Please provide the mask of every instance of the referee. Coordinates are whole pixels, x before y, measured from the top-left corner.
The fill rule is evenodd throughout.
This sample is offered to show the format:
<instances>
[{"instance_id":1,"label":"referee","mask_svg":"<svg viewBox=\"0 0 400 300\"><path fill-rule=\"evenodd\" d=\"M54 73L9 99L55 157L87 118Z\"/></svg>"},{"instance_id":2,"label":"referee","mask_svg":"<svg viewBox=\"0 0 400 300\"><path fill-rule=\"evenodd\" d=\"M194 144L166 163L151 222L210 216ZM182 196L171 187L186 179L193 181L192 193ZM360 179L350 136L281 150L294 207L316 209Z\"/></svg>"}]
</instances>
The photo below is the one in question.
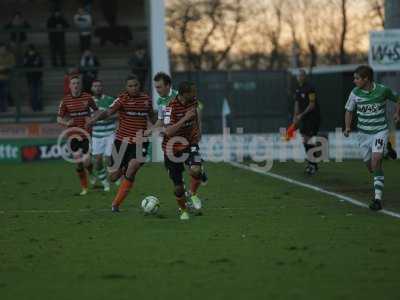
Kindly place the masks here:
<instances>
[{"instance_id":1,"label":"referee","mask_svg":"<svg viewBox=\"0 0 400 300\"><path fill-rule=\"evenodd\" d=\"M306 160L307 164L305 170L307 174L313 175L318 171L318 166L315 160L315 156L309 151L318 145L310 143L311 138L317 135L320 127L320 110L315 90L313 86L307 81L306 71L304 69L300 69L297 79L298 84L295 91L294 100L294 117L293 122L297 128L299 128L301 133L306 154Z\"/></svg>"}]
</instances>

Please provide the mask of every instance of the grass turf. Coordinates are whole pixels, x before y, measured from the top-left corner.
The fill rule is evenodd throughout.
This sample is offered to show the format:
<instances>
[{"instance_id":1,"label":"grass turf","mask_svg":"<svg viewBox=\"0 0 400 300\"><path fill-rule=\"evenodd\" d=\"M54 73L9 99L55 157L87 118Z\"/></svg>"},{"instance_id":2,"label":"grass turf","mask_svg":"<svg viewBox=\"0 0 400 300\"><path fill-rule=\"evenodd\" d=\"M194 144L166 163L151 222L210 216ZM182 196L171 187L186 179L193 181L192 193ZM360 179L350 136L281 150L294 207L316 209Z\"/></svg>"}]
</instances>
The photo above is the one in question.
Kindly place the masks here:
<instances>
[{"instance_id":1,"label":"grass turf","mask_svg":"<svg viewBox=\"0 0 400 300\"><path fill-rule=\"evenodd\" d=\"M292 161L284 163L275 162L271 170L271 172L304 182L316 185L338 193L344 194L355 198L360 201L368 203L373 199L373 175L369 173L363 162L356 160L351 160L337 163L336 162L320 163L317 176L308 176L304 171L305 163L296 163ZM383 165L385 178L384 197L384 204L385 208L400 212L400 201L398 185L398 181L400 166L400 160L395 161L391 160L384 160Z\"/></svg>"},{"instance_id":2,"label":"grass turf","mask_svg":"<svg viewBox=\"0 0 400 300\"><path fill-rule=\"evenodd\" d=\"M224 164L208 164L210 184L199 192L204 200L204 214L185 223L178 220L171 185L162 164L147 164L139 173L135 187L124 204L121 214L110 213L110 203L115 190L108 194L93 189L86 197L74 196L78 191L78 181L71 165L63 162L3 165L0 177L0 299L188 299L352 299L398 299L398 284L400 257L399 220L341 202L331 197ZM321 168L321 184L330 184L337 179L339 187L357 191L359 182L367 186L368 177L358 177L363 171L361 163L346 162L338 169ZM140 199L151 194L161 198L160 216L143 216L139 208ZM277 164L273 170L285 174L301 177L302 165ZM396 169L396 164L391 171L387 169L387 193L395 195L395 174L388 174Z\"/></svg>"}]
</instances>

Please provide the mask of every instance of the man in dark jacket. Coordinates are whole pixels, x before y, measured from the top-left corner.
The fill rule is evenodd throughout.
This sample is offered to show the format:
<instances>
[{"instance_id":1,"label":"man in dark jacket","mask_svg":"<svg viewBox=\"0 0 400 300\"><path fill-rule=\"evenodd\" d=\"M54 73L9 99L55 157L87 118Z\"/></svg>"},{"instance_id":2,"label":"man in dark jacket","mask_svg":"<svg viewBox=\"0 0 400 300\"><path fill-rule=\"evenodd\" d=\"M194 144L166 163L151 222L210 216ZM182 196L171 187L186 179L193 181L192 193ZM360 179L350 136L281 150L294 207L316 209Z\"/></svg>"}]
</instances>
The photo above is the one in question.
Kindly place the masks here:
<instances>
[{"instance_id":1,"label":"man in dark jacket","mask_svg":"<svg viewBox=\"0 0 400 300\"><path fill-rule=\"evenodd\" d=\"M48 35L50 47L52 64L54 66L58 66L58 56L62 67L66 66L66 61L65 56L66 58L65 35L65 29L69 27L69 25L62 15L59 10L55 10L52 14L47 21L47 28L49 31Z\"/></svg>"},{"instance_id":2,"label":"man in dark jacket","mask_svg":"<svg viewBox=\"0 0 400 300\"><path fill-rule=\"evenodd\" d=\"M21 12L16 12L10 22L5 25L5 30L10 30L10 39L14 46L16 46L27 41L27 35L26 31L31 28L30 24L23 17Z\"/></svg>"},{"instance_id":3,"label":"man in dark jacket","mask_svg":"<svg viewBox=\"0 0 400 300\"><path fill-rule=\"evenodd\" d=\"M43 64L43 61L41 56L38 52L33 44L29 44L26 52L24 58L24 67L29 68L26 73L30 96L32 111L41 111L42 109L41 93L42 85L42 72L40 69L36 70L32 70L32 68L42 68Z\"/></svg>"}]
</instances>

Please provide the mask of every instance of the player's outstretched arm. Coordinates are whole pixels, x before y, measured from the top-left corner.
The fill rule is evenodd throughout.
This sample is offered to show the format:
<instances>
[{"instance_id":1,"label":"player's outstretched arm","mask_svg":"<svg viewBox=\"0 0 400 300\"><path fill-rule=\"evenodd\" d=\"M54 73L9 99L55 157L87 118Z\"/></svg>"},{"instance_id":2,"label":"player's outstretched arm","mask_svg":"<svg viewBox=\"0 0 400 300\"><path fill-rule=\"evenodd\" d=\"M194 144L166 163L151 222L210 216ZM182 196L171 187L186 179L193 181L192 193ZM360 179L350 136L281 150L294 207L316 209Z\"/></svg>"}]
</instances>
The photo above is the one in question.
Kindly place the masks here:
<instances>
[{"instance_id":1,"label":"player's outstretched arm","mask_svg":"<svg viewBox=\"0 0 400 300\"><path fill-rule=\"evenodd\" d=\"M147 118L147 127L143 134L145 136L150 136L152 133L156 128L156 124L155 125L154 122L154 113L151 109L151 114L150 112ZM157 123L159 121L155 122Z\"/></svg>"},{"instance_id":2,"label":"player's outstretched arm","mask_svg":"<svg viewBox=\"0 0 400 300\"><path fill-rule=\"evenodd\" d=\"M90 118L86 125L88 126L86 127L90 127L98 121L106 119L112 115L116 112L116 110L112 108L108 108L110 109L103 111L98 110L98 112L94 114L94 116Z\"/></svg>"},{"instance_id":3,"label":"player's outstretched arm","mask_svg":"<svg viewBox=\"0 0 400 300\"><path fill-rule=\"evenodd\" d=\"M353 117L353 112L349 111L346 110L345 115L345 128L343 133L345 137L348 137L351 131L351 125Z\"/></svg>"}]
</instances>

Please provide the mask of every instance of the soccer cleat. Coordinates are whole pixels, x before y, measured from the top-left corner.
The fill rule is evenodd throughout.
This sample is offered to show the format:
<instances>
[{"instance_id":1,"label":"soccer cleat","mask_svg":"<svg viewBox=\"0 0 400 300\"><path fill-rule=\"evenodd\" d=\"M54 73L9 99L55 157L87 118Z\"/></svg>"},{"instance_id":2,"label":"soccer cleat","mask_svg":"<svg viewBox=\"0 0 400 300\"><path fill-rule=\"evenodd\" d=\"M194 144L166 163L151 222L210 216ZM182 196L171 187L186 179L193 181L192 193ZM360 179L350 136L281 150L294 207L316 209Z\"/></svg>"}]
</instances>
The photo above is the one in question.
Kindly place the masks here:
<instances>
[{"instance_id":1,"label":"soccer cleat","mask_svg":"<svg viewBox=\"0 0 400 300\"><path fill-rule=\"evenodd\" d=\"M114 206L113 204L112 208L112 212L116 213L114 212L120 212L119 207L118 206Z\"/></svg>"},{"instance_id":2,"label":"soccer cleat","mask_svg":"<svg viewBox=\"0 0 400 300\"><path fill-rule=\"evenodd\" d=\"M309 175L315 175L318 169L317 165L313 165L311 164L307 166L306 169L306 173Z\"/></svg>"},{"instance_id":3,"label":"soccer cleat","mask_svg":"<svg viewBox=\"0 0 400 300\"><path fill-rule=\"evenodd\" d=\"M204 170L201 175L201 185L203 186L207 185L208 181L208 176L206 172Z\"/></svg>"},{"instance_id":4,"label":"soccer cleat","mask_svg":"<svg viewBox=\"0 0 400 300\"><path fill-rule=\"evenodd\" d=\"M97 180L96 176L90 175L89 178L90 184L93 186L96 184Z\"/></svg>"},{"instance_id":5,"label":"soccer cleat","mask_svg":"<svg viewBox=\"0 0 400 300\"><path fill-rule=\"evenodd\" d=\"M369 208L374 211L378 211L382 209L382 205L380 200L376 199L374 200L370 203Z\"/></svg>"},{"instance_id":6,"label":"soccer cleat","mask_svg":"<svg viewBox=\"0 0 400 300\"><path fill-rule=\"evenodd\" d=\"M103 185L103 189L105 192L109 192L110 190L110 185L108 181L106 180L105 179L102 183Z\"/></svg>"},{"instance_id":7,"label":"soccer cleat","mask_svg":"<svg viewBox=\"0 0 400 300\"><path fill-rule=\"evenodd\" d=\"M387 158L389 158L395 160L397 159L397 154L391 143L392 142L388 142L387 145L387 156L386 154Z\"/></svg>"},{"instance_id":8,"label":"soccer cleat","mask_svg":"<svg viewBox=\"0 0 400 300\"><path fill-rule=\"evenodd\" d=\"M196 210L200 210L202 207L202 203L200 198L196 195L192 195L190 198L191 201L194 209Z\"/></svg>"},{"instance_id":9,"label":"soccer cleat","mask_svg":"<svg viewBox=\"0 0 400 300\"><path fill-rule=\"evenodd\" d=\"M80 196L84 196L87 195L88 191L88 189L82 189L82 190L79 194Z\"/></svg>"},{"instance_id":10,"label":"soccer cleat","mask_svg":"<svg viewBox=\"0 0 400 300\"><path fill-rule=\"evenodd\" d=\"M180 220L189 220L190 217L188 212L186 210L182 210L180 216Z\"/></svg>"}]
</instances>

